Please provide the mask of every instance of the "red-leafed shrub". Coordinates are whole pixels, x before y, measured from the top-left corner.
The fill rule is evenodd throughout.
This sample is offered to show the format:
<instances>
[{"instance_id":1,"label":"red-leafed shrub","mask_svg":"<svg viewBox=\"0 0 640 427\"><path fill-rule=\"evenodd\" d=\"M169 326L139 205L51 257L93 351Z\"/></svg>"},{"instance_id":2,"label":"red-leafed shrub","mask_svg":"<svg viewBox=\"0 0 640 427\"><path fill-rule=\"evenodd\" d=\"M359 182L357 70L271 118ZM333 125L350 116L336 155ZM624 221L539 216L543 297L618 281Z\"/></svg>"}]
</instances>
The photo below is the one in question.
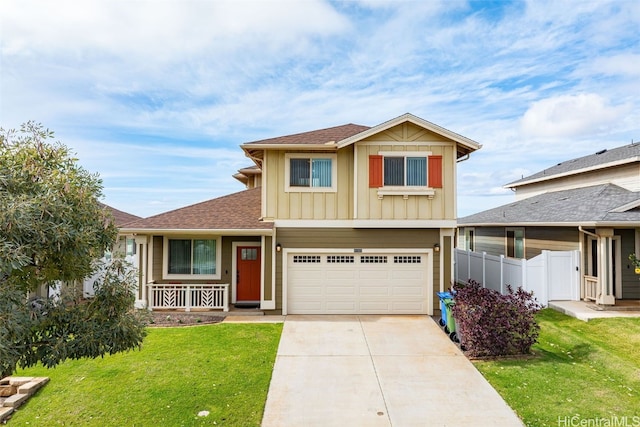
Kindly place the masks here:
<instances>
[{"instance_id":1,"label":"red-leafed shrub","mask_svg":"<svg viewBox=\"0 0 640 427\"><path fill-rule=\"evenodd\" d=\"M538 341L539 327L535 320L535 315L541 308L540 304L535 300L532 293L519 288L515 292L509 285L507 294L503 295L491 289L484 288L477 282L471 280L465 285L455 287L455 304L453 308L453 312L459 337L468 354L475 357L516 355L529 353L532 345Z\"/></svg>"}]
</instances>

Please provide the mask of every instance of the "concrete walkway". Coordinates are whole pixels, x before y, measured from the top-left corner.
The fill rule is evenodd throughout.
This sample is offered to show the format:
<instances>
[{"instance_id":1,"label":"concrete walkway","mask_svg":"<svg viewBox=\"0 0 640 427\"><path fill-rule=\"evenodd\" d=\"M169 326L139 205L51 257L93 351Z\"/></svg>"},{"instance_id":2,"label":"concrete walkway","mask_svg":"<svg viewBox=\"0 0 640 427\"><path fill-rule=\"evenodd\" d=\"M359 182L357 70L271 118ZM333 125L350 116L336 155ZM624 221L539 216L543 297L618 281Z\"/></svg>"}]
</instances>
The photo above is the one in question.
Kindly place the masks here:
<instances>
[{"instance_id":1,"label":"concrete walkway","mask_svg":"<svg viewBox=\"0 0 640 427\"><path fill-rule=\"evenodd\" d=\"M499 395L441 330L429 316L290 316L286 317L268 395L262 427L313 426L395 426L522 426L521 421Z\"/></svg>"},{"instance_id":2,"label":"concrete walkway","mask_svg":"<svg viewBox=\"0 0 640 427\"><path fill-rule=\"evenodd\" d=\"M628 317L640 317L640 310L617 310L613 309L609 310L600 310L594 309L595 304L582 301L550 301L548 305L549 307L580 320L587 321L594 319Z\"/></svg>"}]
</instances>

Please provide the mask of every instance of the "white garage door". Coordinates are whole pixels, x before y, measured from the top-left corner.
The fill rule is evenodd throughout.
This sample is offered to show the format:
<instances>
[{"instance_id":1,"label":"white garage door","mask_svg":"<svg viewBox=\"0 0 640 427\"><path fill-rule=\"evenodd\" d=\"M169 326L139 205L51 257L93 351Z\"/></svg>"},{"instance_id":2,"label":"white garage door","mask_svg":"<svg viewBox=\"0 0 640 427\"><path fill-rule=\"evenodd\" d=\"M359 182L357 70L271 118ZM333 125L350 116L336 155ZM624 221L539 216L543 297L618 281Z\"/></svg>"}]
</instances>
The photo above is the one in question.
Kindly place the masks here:
<instances>
[{"instance_id":1,"label":"white garage door","mask_svg":"<svg viewBox=\"0 0 640 427\"><path fill-rule=\"evenodd\" d=\"M429 296L431 291L430 268L431 262L427 253L394 252L382 253L290 253L286 255L287 292L287 314L429 314Z\"/></svg>"}]
</instances>

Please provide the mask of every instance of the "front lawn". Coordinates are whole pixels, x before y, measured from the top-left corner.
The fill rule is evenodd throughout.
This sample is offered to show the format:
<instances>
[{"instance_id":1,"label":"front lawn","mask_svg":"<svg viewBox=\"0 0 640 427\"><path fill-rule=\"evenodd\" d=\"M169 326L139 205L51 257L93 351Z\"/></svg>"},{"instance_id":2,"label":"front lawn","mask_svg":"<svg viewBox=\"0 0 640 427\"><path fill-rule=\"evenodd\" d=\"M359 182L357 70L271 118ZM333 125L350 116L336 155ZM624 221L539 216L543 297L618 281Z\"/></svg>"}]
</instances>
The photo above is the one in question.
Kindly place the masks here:
<instances>
[{"instance_id":1,"label":"front lawn","mask_svg":"<svg viewBox=\"0 0 640 427\"><path fill-rule=\"evenodd\" d=\"M282 324L222 324L191 327L150 329L142 350L91 360L69 361L54 369L38 367L20 371L15 375L32 376L47 376L52 379L39 393L17 411L10 421L9 425L50 426L54 425L77 426L183 426L216 425L243 426L260 425L281 332ZM209 416L197 416L200 411L209 411Z\"/></svg>"},{"instance_id":2,"label":"front lawn","mask_svg":"<svg viewBox=\"0 0 640 427\"><path fill-rule=\"evenodd\" d=\"M476 366L523 420L527 426L612 425L640 425L640 318L601 319L584 322L546 308L538 314L537 319L541 327L539 343L532 347L537 357L520 360L482 361L475 362ZM613 424L624 422L628 424Z\"/></svg>"}]
</instances>

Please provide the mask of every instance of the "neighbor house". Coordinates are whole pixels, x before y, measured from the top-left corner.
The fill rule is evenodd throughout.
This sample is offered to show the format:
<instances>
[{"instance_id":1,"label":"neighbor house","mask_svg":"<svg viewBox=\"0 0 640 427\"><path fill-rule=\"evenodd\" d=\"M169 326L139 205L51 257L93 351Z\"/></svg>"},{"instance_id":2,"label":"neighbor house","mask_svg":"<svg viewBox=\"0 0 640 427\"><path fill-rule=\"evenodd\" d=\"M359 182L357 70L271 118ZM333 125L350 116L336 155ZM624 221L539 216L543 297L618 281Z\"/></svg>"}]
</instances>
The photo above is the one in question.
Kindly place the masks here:
<instances>
[{"instance_id":1,"label":"neighbor house","mask_svg":"<svg viewBox=\"0 0 640 427\"><path fill-rule=\"evenodd\" d=\"M629 259L629 255L640 251L640 142L562 162L545 170L505 185L515 191L515 202L459 219L459 247L478 252L515 258L529 259L538 255L544 250L559 251L579 251L578 268L582 271L580 289L567 289L566 295L573 295L605 305L613 305L617 300L640 299L640 276Z\"/></svg>"},{"instance_id":2,"label":"neighbor house","mask_svg":"<svg viewBox=\"0 0 640 427\"><path fill-rule=\"evenodd\" d=\"M452 258L456 226L456 164L481 147L478 143L413 115L406 114L373 127L351 124L245 143L240 146L255 165L237 171L234 177L247 186L246 190L133 222L120 231L136 240L140 266L140 281L137 293L138 305L153 309L172 308L228 308L227 303L287 314L387 313L432 314L437 305L435 293L449 286L453 271Z\"/></svg>"}]
</instances>

